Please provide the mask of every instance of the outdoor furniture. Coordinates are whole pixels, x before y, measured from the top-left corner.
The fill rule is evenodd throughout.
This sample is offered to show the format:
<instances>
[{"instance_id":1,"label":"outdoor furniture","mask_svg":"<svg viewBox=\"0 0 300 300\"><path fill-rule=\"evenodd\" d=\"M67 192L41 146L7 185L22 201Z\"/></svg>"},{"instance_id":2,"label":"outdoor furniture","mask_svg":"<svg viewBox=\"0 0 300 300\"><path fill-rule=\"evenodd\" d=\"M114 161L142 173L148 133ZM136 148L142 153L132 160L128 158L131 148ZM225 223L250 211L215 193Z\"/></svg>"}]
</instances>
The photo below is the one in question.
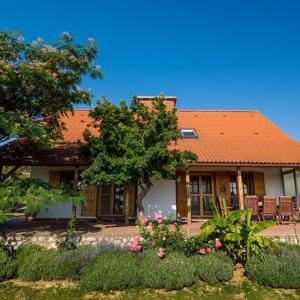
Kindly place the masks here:
<instances>
[{"instance_id":1,"label":"outdoor furniture","mask_svg":"<svg viewBox=\"0 0 300 300\"><path fill-rule=\"evenodd\" d=\"M238 210L239 208L239 200L237 196L231 196L231 200L230 198L232 208L234 209L232 210Z\"/></svg>"},{"instance_id":2,"label":"outdoor furniture","mask_svg":"<svg viewBox=\"0 0 300 300\"><path fill-rule=\"evenodd\" d=\"M280 196L279 199L279 212L278 210L279 219L280 223L291 223L291 221L294 221L293 206L293 197L291 196Z\"/></svg>"},{"instance_id":3,"label":"outdoor furniture","mask_svg":"<svg viewBox=\"0 0 300 300\"><path fill-rule=\"evenodd\" d=\"M300 196L297 196L293 197L293 216L295 221L300 221Z\"/></svg>"},{"instance_id":4,"label":"outdoor furniture","mask_svg":"<svg viewBox=\"0 0 300 300\"><path fill-rule=\"evenodd\" d=\"M258 205L258 196L253 195L251 196L246 196L244 200L244 205L245 209L251 209L252 211L252 217L253 217L259 220L260 218L260 213Z\"/></svg>"},{"instance_id":5,"label":"outdoor furniture","mask_svg":"<svg viewBox=\"0 0 300 300\"><path fill-rule=\"evenodd\" d=\"M275 221L277 218L277 212L276 197L274 196L264 196L263 199L263 203L261 211L262 218L264 221L266 217L270 217L274 219Z\"/></svg>"},{"instance_id":6,"label":"outdoor furniture","mask_svg":"<svg viewBox=\"0 0 300 300\"><path fill-rule=\"evenodd\" d=\"M226 207L227 211L227 212L231 212L233 209L233 207L229 206L226 205L226 201L222 201L222 199L221 198L217 196L216 199L216 204L219 212L223 217L225 214L225 208L223 203L225 202Z\"/></svg>"}]
</instances>

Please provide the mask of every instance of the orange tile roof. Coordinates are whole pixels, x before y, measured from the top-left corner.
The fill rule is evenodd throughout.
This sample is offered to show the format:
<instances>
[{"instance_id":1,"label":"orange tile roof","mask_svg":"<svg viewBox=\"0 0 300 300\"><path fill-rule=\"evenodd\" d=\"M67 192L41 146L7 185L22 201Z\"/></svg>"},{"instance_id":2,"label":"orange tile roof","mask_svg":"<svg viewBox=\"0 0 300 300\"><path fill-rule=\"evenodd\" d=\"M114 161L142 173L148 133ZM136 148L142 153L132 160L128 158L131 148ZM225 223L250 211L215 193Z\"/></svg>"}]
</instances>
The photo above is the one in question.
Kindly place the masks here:
<instances>
[{"instance_id":1,"label":"orange tile roof","mask_svg":"<svg viewBox=\"0 0 300 300\"><path fill-rule=\"evenodd\" d=\"M269 120L260 113L256 111L190 111L178 110L177 115L180 128L195 128L199 138L184 138L178 140L176 148L180 150L188 150L197 154L200 163L222 163L245 164L300 164L300 143L291 138ZM84 130L91 122L88 110L74 110L73 114L69 113L60 119L65 123L66 129L63 134L63 142L68 142L83 141L82 134ZM97 133L93 127L88 127L92 132Z\"/></svg>"}]
</instances>

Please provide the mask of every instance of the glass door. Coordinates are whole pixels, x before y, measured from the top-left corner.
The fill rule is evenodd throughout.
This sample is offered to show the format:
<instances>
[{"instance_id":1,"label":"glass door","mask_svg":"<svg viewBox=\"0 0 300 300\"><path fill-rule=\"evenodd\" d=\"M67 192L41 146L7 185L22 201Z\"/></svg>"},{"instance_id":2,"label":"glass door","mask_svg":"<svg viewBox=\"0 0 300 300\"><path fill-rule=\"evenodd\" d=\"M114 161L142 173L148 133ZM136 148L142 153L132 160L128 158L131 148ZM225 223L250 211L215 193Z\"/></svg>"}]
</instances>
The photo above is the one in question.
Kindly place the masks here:
<instances>
[{"instance_id":1,"label":"glass door","mask_svg":"<svg viewBox=\"0 0 300 300\"><path fill-rule=\"evenodd\" d=\"M101 189L100 210L100 216L120 216L124 215L124 187L121 185L108 185L106 186L102 186Z\"/></svg>"},{"instance_id":2,"label":"glass door","mask_svg":"<svg viewBox=\"0 0 300 300\"><path fill-rule=\"evenodd\" d=\"M211 175L198 175L196 176L191 176L190 179L190 188L191 206L191 210L192 216L197 216L199 217L208 216L212 214L212 207L210 202L210 198L213 197L212 179Z\"/></svg>"}]
</instances>

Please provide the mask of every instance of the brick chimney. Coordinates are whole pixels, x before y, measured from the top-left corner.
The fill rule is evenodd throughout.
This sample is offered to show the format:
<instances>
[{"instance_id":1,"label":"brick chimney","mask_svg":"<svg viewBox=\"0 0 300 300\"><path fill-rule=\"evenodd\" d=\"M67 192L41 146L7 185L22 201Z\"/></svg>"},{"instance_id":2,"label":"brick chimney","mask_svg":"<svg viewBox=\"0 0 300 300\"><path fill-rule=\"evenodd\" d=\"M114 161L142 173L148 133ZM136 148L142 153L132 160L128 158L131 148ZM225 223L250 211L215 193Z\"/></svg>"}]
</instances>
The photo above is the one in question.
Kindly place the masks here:
<instances>
[{"instance_id":1,"label":"brick chimney","mask_svg":"<svg viewBox=\"0 0 300 300\"><path fill-rule=\"evenodd\" d=\"M164 102L166 106L167 109L170 110L177 107L176 106L177 97L173 96L164 96L165 101ZM136 98L147 107L151 107L153 99L157 97L158 96L137 96Z\"/></svg>"}]
</instances>

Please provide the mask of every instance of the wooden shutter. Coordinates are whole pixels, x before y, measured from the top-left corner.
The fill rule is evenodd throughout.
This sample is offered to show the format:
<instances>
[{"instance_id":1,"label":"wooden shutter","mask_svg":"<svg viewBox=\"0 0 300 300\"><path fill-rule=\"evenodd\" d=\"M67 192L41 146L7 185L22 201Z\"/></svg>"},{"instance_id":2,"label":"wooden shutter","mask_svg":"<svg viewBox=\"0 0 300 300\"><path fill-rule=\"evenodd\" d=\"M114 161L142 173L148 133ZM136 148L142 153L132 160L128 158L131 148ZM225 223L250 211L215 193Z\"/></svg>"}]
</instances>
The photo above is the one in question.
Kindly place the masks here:
<instances>
[{"instance_id":1,"label":"wooden shutter","mask_svg":"<svg viewBox=\"0 0 300 300\"><path fill-rule=\"evenodd\" d=\"M97 199L98 191L98 187L94 185L87 185L89 186L84 186L83 191L84 196L86 197L86 201L84 205L81 208L81 215L84 216L96 216Z\"/></svg>"},{"instance_id":2,"label":"wooden shutter","mask_svg":"<svg viewBox=\"0 0 300 300\"><path fill-rule=\"evenodd\" d=\"M177 188L177 216L180 217L187 217L187 195L186 186L185 173L180 173L179 175L178 173Z\"/></svg>"},{"instance_id":3,"label":"wooden shutter","mask_svg":"<svg viewBox=\"0 0 300 300\"><path fill-rule=\"evenodd\" d=\"M259 172L255 172L253 173L254 183L254 194L257 195L262 195L260 196L266 195L265 185L264 174L265 173Z\"/></svg>"},{"instance_id":4,"label":"wooden shutter","mask_svg":"<svg viewBox=\"0 0 300 300\"><path fill-rule=\"evenodd\" d=\"M228 174L220 174L216 173L216 191L217 195L220 199L225 198L227 205L230 206L231 204L231 199L230 186L230 175Z\"/></svg>"},{"instance_id":5,"label":"wooden shutter","mask_svg":"<svg viewBox=\"0 0 300 300\"><path fill-rule=\"evenodd\" d=\"M136 204L136 186L133 184L127 184L124 186L124 190L125 196L124 194L125 203L125 216L127 214L129 218L137 217L136 216L136 209L137 211ZM126 206L127 205L128 203L128 206ZM126 212L127 209L127 213Z\"/></svg>"},{"instance_id":6,"label":"wooden shutter","mask_svg":"<svg viewBox=\"0 0 300 300\"><path fill-rule=\"evenodd\" d=\"M49 180L49 184L51 187L55 187L59 185L60 183L60 171L51 171L50 173Z\"/></svg>"}]
</instances>

